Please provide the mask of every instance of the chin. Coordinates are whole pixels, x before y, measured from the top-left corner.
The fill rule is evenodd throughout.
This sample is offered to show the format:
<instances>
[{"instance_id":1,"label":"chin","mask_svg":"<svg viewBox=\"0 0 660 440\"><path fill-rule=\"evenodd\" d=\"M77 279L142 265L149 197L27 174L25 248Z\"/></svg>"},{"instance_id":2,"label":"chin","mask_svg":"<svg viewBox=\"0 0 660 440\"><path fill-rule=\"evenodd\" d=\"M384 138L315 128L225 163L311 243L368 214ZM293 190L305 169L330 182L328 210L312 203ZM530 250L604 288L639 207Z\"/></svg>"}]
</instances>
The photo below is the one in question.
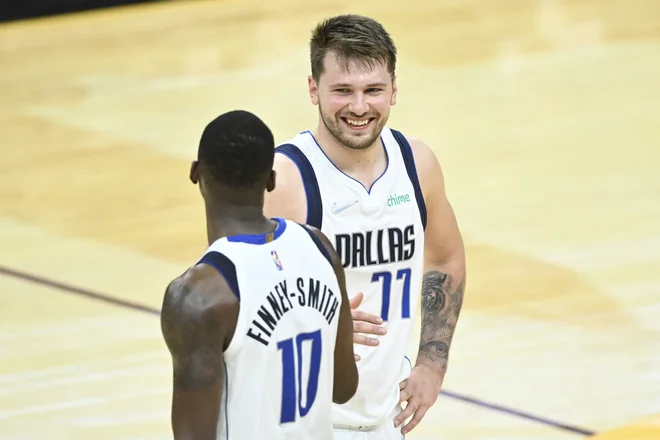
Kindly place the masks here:
<instances>
[{"instance_id":1,"label":"chin","mask_svg":"<svg viewBox=\"0 0 660 440\"><path fill-rule=\"evenodd\" d=\"M379 137L384 125L378 118L371 122L372 126L362 130L354 130L345 126L346 124L341 118L333 120L329 125L325 118L322 118L326 128L333 137L340 143L347 148L353 150L366 150L376 143Z\"/></svg>"},{"instance_id":2,"label":"chin","mask_svg":"<svg viewBox=\"0 0 660 440\"><path fill-rule=\"evenodd\" d=\"M352 133L343 133L338 139L348 148L356 150L363 150L367 149L377 142L379 137L380 133L373 132L371 133L363 133L360 135L356 135Z\"/></svg>"},{"instance_id":3,"label":"chin","mask_svg":"<svg viewBox=\"0 0 660 440\"><path fill-rule=\"evenodd\" d=\"M363 142L357 143L352 139L348 140L342 140L342 144L346 147L353 150L365 150L373 146L377 138L367 143Z\"/></svg>"}]
</instances>

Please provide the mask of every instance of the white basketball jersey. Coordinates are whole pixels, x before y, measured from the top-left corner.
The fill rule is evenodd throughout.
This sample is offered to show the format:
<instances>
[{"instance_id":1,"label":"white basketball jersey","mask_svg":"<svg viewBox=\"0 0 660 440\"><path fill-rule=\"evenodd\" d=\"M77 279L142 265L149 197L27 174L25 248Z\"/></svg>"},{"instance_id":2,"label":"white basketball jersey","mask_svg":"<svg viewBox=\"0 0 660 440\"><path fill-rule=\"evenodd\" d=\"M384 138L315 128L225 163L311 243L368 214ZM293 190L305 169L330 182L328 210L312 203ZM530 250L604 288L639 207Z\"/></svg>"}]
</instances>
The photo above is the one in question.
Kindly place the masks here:
<instances>
[{"instance_id":1,"label":"white basketball jersey","mask_svg":"<svg viewBox=\"0 0 660 440\"><path fill-rule=\"evenodd\" d=\"M223 275L240 300L238 319L234 335L224 355L226 371L222 413L219 418L217 438L227 440L266 439L309 439L332 440L331 410L334 378L334 353L341 302L341 294L335 273L325 251L317 237L298 224L277 218L277 229L271 234L233 236L220 239L209 247L200 261L213 266Z\"/></svg>"},{"instance_id":2,"label":"white basketball jersey","mask_svg":"<svg viewBox=\"0 0 660 440\"><path fill-rule=\"evenodd\" d=\"M424 229L426 221L426 209L418 181L410 145L399 132L386 128L380 134L387 154L388 164L386 170L368 190L359 182L340 171L327 157L309 131L302 132L276 150L294 160L301 171L307 196L308 214L307 223L320 228L333 243L345 267L349 298L362 291L366 295L359 309L383 317L388 334L379 338L381 344L376 347L354 345L354 351L362 357L357 363L359 374L359 383L356 395L345 405L333 405L333 421L335 425L378 425L386 421L399 401L399 382L410 374L411 362L406 356L421 288L423 271Z\"/></svg>"}]
</instances>

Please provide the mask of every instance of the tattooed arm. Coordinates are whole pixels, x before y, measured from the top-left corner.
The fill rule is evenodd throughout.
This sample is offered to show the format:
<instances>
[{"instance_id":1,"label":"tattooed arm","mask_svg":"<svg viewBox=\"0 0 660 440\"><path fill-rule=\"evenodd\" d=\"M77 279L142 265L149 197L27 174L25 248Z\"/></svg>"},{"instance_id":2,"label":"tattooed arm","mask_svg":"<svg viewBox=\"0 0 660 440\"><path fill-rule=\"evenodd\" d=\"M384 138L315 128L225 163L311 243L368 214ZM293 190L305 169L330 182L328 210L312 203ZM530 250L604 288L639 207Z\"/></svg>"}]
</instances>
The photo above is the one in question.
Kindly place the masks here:
<instances>
[{"instance_id":1,"label":"tattooed arm","mask_svg":"<svg viewBox=\"0 0 660 440\"><path fill-rule=\"evenodd\" d=\"M422 287L421 312L422 316L420 346L415 366L409 378L401 382L401 401L408 401L405 410L395 418L395 426L402 424L408 417L413 416L409 423L402 428L403 435L410 432L422 419L427 411L436 401L441 388L447 368L449 351L462 306L466 275L464 246L453 210L446 196L442 171L433 151L425 144L417 140L409 139L412 147L419 178L427 209L427 225L425 231L424 257L425 271Z\"/></svg>"},{"instance_id":2,"label":"tattooed arm","mask_svg":"<svg viewBox=\"0 0 660 440\"><path fill-rule=\"evenodd\" d=\"M230 341L233 334L238 313L238 302L223 277L210 267L202 264L192 268L179 278L175 279L167 288L162 306L161 321L161 328L163 336L171 355L173 364L173 389L171 415L172 429L175 440L215 440L224 382L224 364L223 353Z\"/></svg>"},{"instance_id":3,"label":"tattooed arm","mask_svg":"<svg viewBox=\"0 0 660 440\"><path fill-rule=\"evenodd\" d=\"M449 350L462 306L465 280L464 274L457 280L448 274L436 269L432 269L426 272L423 279L421 312L422 316L422 325L419 351L416 364L425 363L439 370L442 377L447 369ZM449 270L443 268L443 270L449 272Z\"/></svg>"},{"instance_id":4,"label":"tattooed arm","mask_svg":"<svg viewBox=\"0 0 660 440\"><path fill-rule=\"evenodd\" d=\"M417 364L425 364L433 368L443 377L447 368L449 351L462 306L466 278L465 255L463 242L453 210L446 195L442 170L434 153L429 147L414 139L411 143L418 166L420 183L423 191L427 210L427 221L424 251L425 272L422 285L421 312L422 318L420 343Z\"/></svg>"}]
</instances>

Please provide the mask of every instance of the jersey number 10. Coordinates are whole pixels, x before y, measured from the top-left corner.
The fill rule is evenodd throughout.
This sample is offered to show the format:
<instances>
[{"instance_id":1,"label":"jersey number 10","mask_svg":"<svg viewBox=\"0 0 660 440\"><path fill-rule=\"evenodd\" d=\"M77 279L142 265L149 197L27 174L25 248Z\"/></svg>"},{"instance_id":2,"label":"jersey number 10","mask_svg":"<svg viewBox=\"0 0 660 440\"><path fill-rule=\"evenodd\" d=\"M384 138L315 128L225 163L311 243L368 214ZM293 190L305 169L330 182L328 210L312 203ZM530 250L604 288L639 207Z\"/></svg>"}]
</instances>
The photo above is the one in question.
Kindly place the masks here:
<instances>
[{"instance_id":1,"label":"jersey number 10","mask_svg":"<svg viewBox=\"0 0 660 440\"><path fill-rule=\"evenodd\" d=\"M281 423L295 422L297 412L303 418L310 410L317 395L322 349L321 329L310 333L302 333L296 336L294 346L294 337L278 342L278 348L282 354L282 368L283 376L282 380ZM311 356L304 362L303 342L310 341ZM307 382L304 406L303 403L303 376L307 376ZM309 368L309 375L303 375L303 364Z\"/></svg>"},{"instance_id":2,"label":"jersey number 10","mask_svg":"<svg viewBox=\"0 0 660 440\"><path fill-rule=\"evenodd\" d=\"M372 282L377 282L382 280L383 284L382 293L382 298L381 317L384 321L388 321L389 315L390 302L392 279L392 272L377 272L372 275ZM398 270L396 273L396 280L403 280L402 299L402 318L410 318L410 288L411 268L404 268Z\"/></svg>"}]
</instances>

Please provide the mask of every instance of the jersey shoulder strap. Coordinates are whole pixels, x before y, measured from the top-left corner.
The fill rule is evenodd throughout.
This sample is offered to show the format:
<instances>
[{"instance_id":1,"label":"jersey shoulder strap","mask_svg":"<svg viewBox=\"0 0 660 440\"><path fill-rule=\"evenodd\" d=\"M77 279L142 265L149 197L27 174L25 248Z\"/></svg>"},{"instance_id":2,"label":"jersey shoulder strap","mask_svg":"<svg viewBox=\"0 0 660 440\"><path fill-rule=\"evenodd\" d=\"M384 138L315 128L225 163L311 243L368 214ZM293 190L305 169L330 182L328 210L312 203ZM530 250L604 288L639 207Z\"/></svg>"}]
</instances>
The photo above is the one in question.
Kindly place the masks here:
<instances>
[{"instance_id":1,"label":"jersey shoulder strap","mask_svg":"<svg viewBox=\"0 0 660 440\"><path fill-rule=\"evenodd\" d=\"M283 154L291 160L298 168L301 175L306 195L307 213L306 224L313 226L320 230L322 226L323 210L321 195L319 186L315 171L309 160L299 147L291 143L287 143L277 147L275 151L277 153Z\"/></svg>"},{"instance_id":2,"label":"jersey shoulder strap","mask_svg":"<svg viewBox=\"0 0 660 440\"><path fill-rule=\"evenodd\" d=\"M422 224L425 230L427 222L427 210L417 172L412 149L408 141L402 133L393 129L389 129L400 148L403 159L408 176L413 186Z\"/></svg>"},{"instance_id":3,"label":"jersey shoulder strap","mask_svg":"<svg viewBox=\"0 0 660 440\"><path fill-rule=\"evenodd\" d=\"M203 257L199 260L197 264L205 264L215 268L218 273L223 276L239 301L241 300L236 267L234 264L227 256L220 252L215 250L212 250L203 255Z\"/></svg>"}]
</instances>

